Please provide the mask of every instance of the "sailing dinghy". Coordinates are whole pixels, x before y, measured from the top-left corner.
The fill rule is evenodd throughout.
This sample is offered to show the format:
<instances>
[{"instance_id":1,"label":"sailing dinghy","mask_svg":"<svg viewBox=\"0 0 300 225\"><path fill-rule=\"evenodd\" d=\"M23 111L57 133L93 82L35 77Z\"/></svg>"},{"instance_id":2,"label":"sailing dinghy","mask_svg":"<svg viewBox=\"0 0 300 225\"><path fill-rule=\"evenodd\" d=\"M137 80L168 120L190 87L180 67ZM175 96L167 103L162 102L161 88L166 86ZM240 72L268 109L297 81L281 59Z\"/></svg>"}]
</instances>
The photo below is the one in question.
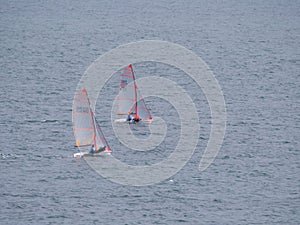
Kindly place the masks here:
<instances>
[{"instance_id":1,"label":"sailing dinghy","mask_svg":"<svg viewBox=\"0 0 300 225\"><path fill-rule=\"evenodd\" d=\"M118 115L127 115L127 118L123 119L118 119L114 122L137 122L141 121L146 122L152 122L152 117L138 89L133 69L131 64L126 67L120 77L120 82L118 100ZM131 118L131 120L128 119Z\"/></svg>"},{"instance_id":2,"label":"sailing dinghy","mask_svg":"<svg viewBox=\"0 0 300 225\"><path fill-rule=\"evenodd\" d=\"M93 156L100 155L105 153L109 155L111 151L109 146L96 119L92 110L91 109L86 89L83 89L76 94L73 106L73 113L74 133L76 141L75 144L76 147L81 147L84 151L79 152L74 154L74 158L79 158L85 156ZM94 146L94 151L92 154L89 150Z\"/></svg>"}]
</instances>

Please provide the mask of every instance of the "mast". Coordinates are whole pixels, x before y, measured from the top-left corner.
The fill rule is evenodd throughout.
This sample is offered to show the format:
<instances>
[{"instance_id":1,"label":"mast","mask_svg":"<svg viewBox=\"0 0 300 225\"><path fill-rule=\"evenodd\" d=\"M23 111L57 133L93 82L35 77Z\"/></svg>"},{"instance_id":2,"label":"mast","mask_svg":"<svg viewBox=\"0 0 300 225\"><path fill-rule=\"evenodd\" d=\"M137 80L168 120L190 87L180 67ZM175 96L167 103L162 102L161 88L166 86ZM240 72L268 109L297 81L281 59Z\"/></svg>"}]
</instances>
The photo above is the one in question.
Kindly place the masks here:
<instances>
[{"instance_id":1,"label":"mast","mask_svg":"<svg viewBox=\"0 0 300 225\"><path fill-rule=\"evenodd\" d=\"M135 77L133 69L131 63L129 66L131 70L133 76L134 84L135 101L135 106L136 118L139 118L138 114L138 110L137 103L138 105L137 100L138 102L137 97L137 89L136 91L137 87Z\"/></svg>"},{"instance_id":2,"label":"mast","mask_svg":"<svg viewBox=\"0 0 300 225\"><path fill-rule=\"evenodd\" d=\"M91 117L94 130L94 137L93 135L94 143L94 149L97 150L98 149L97 144L96 137L96 133L94 120L94 116L92 110L91 113Z\"/></svg>"},{"instance_id":3,"label":"mast","mask_svg":"<svg viewBox=\"0 0 300 225\"><path fill-rule=\"evenodd\" d=\"M91 117L93 129L93 134L94 146L95 150L99 149L97 148L96 135L95 129L94 116L92 111L90 107L90 102L88 97L87 99L90 110ZM87 94L87 93L86 89L81 90Z\"/></svg>"}]
</instances>

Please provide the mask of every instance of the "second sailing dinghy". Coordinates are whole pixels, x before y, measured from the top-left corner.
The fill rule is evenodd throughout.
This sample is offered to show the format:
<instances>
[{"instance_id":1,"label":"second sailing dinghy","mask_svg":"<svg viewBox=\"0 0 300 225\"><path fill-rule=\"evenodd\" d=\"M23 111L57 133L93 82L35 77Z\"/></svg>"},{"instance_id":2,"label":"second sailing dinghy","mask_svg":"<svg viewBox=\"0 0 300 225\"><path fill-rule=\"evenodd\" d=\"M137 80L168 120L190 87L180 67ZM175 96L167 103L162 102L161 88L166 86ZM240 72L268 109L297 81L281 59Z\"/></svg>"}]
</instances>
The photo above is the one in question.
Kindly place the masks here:
<instances>
[{"instance_id":1,"label":"second sailing dinghy","mask_svg":"<svg viewBox=\"0 0 300 225\"><path fill-rule=\"evenodd\" d=\"M74 157L79 158L85 156L92 156L104 154L110 154L111 151L109 146L96 119L92 110L91 109L86 89L82 89L81 91L76 94L75 99L73 106L73 113L74 133L76 141L75 146L77 147L81 147L84 151L79 152L74 154Z\"/></svg>"},{"instance_id":2,"label":"second sailing dinghy","mask_svg":"<svg viewBox=\"0 0 300 225\"><path fill-rule=\"evenodd\" d=\"M132 65L128 65L124 70L120 77L120 82L118 100L118 115L127 115L127 118L121 119L117 119L116 122L137 122L141 121L146 122L152 122L152 117L140 93L136 84L135 76L133 70Z\"/></svg>"}]
</instances>

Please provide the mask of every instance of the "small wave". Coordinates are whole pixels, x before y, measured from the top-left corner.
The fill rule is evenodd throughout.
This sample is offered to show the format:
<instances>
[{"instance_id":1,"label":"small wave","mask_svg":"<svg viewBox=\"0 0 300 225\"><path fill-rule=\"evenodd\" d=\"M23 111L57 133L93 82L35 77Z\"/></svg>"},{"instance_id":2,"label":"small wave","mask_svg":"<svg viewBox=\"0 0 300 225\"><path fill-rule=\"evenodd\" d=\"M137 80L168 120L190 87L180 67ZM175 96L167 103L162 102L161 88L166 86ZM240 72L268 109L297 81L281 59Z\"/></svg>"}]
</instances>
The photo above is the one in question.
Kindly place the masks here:
<instances>
[{"instance_id":1,"label":"small wave","mask_svg":"<svg viewBox=\"0 0 300 225\"><path fill-rule=\"evenodd\" d=\"M41 120L37 120L32 119L24 121L27 123L57 123L60 121L56 120L46 120L48 119Z\"/></svg>"},{"instance_id":2,"label":"small wave","mask_svg":"<svg viewBox=\"0 0 300 225\"><path fill-rule=\"evenodd\" d=\"M10 154L0 153L0 158L3 159L15 159L18 157L14 154Z\"/></svg>"},{"instance_id":3,"label":"small wave","mask_svg":"<svg viewBox=\"0 0 300 225\"><path fill-rule=\"evenodd\" d=\"M43 120L40 122L45 123L56 123L60 122L57 120L52 120L48 119L50 120Z\"/></svg>"}]
</instances>

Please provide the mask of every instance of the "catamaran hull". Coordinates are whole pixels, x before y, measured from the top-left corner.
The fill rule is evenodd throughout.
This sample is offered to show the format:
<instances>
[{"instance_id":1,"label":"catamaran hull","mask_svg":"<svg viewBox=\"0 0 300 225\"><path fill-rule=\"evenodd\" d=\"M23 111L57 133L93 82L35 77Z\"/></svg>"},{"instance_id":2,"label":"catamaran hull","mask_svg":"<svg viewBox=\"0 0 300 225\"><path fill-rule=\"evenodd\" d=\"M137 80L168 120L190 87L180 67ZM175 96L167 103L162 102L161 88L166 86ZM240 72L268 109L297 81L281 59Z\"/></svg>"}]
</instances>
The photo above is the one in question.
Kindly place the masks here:
<instances>
[{"instance_id":1,"label":"catamaran hull","mask_svg":"<svg viewBox=\"0 0 300 225\"><path fill-rule=\"evenodd\" d=\"M133 122L129 122L124 118L120 119L117 119L113 122L118 123L135 123ZM152 118L151 120L140 120L139 122L147 123L151 123L152 122Z\"/></svg>"},{"instance_id":2,"label":"catamaran hull","mask_svg":"<svg viewBox=\"0 0 300 225\"><path fill-rule=\"evenodd\" d=\"M76 153L72 156L75 158L90 157L101 156L105 155L109 155L112 153L110 152L105 151L97 153L83 152Z\"/></svg>"},{"instance_id":3,"label":"catamaran hull","mask_svg":"<svg viewBox=\"0 0 300 225\"><path fill-rule=\"evenodd\" d=\"M116 118L115 123L124 123L128 121L124 118L122 119L117 119Z\"/></svg>"}]
</instances>

